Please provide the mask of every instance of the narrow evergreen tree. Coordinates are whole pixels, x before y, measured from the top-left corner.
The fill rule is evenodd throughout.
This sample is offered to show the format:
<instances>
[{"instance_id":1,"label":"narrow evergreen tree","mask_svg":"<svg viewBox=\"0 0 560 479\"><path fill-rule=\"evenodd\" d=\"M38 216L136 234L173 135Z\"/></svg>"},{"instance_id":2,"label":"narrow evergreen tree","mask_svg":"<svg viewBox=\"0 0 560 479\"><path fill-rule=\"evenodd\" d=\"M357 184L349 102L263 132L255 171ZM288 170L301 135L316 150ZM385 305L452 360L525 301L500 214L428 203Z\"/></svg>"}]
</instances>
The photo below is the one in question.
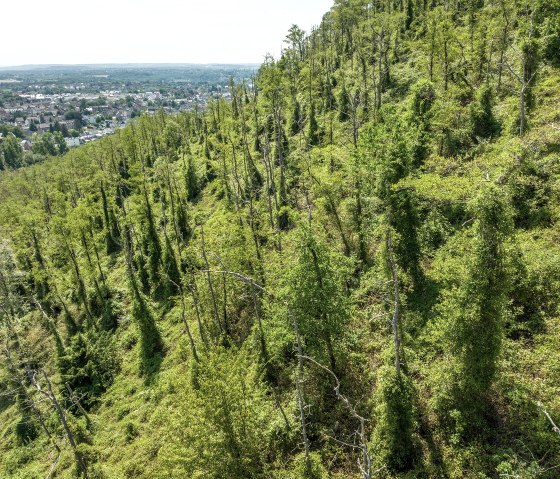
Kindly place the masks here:
<instances>
[{"instance_id":1,"label":"narrow evergreen tree","mask_svg":"<svg viewBox=\"0 0 560 479\"><path fill-rule=\"evenodd\" d=\"M147 197L147 193L144 192L145 199L144 212L146 224L146 231L143 237L143 243L144 251L148 258L148 270L151 286L154 291L158 289L158 287L161 283L159 275L159 269L162 262L162 250L158 233L156 228L151 205Z\"/></svg>"},{"instance_id":2,"label":"narrow evergreen tree","mask_svg":"<svg viewBox=\"0 0 560 479\"><path fill-rule=\"evenodd\" d=\"M179 232L180 238L183 243L187 243L192 235L192 229L190 224L186 206L179 199L177 206L176 216L177 226Z\"/></svg>"},{"instance_id":3,"label":"narrow evergreen tree","mask_svg":"<svg viewBox=\"0 0 560 479\"><path fill-rule=\"evenodd\" d=\"M287 275L287 285L289 293L289 301L295 315L297 315L299 328L304 339L310 350L318 359L325 358L333 372L337 372L337 363L334 347L333 338L340 334L347 318L346 301L341 288L346 267L343 257L328 250L325 245L317 241L310 229L305 228L299 239L297 262Z\"/></svg>"},{"instance_id":4,"label":"narrow evergreen tree","mask_svg":"<svg viewBox=\"0 0 560 479\"><path fill-rule=\"evenodd\" d=\"M414 19L414 5L413 0L406 0L406 11L405 26L405 30L410 30L412 23Z\"/></svg>"},{"instance_id":5,"label":"narrow evergreen tree","mask_svg":"<svg viewBox=\"0 0 560 479\"><path fill-rule=\"evenodd\" d=\"M471 104L470 111L470 117L472 128L472 133L475 138L490 138L499 132L499 125L493 114L492 108L494 99L492 89L486 85L478 91L476 100Z\"/></svg>"},{"instance_id":6,"label":"narrow evergreen tree","mask_svg":"<svg viewBox=\"0 0 560 479\"><path fill-rule=\"evenodd\" d=\"M109 332L95 332L89 330L75 334L70 340L62 355L58 358L58 366L63 384L71 389L80 399L80 403L84 408L88 409L96 403L101 395L111 384L119 369L118 363L115 357L114 345ZM76 412L76 405L70 402L70 407Z\"/></svg>"},{"instance_id":7,"label":"narrow evergreen tree","mask_svg":"<svg viewBox=\"0 0 560 479\"><path fill-rule=\"evenodd\" d=\"M290 131L292 135L296 135L300 132L302 127L301 108L299 103L296 98L290 124Z\"/></svg>"},{"instance_id":8,"label":"narrow evergreen tree","mask_svg":"<svg viewBox=\"0 0 560 479\"><path fill-rule=\"evenodd\" d=\"M101 193L103 213L105 222L105 229L106 249L108 256L118 251L120 246L114 234L118 232L118 227L116 224L116 218L113 212L109 212L109 208L107 199L105 189L102 184L100 189Z\"/></svg>"},{"instance_id":9,"label":"narrow evergreen tree","mask_svg":"<svg viewBox=\"0 0 560 479\"><path fill-rule=\"evenodd\" d=\"M336 100L333 93L333 88L331 82L331 81L328 77L325 83L325 107L326 111L331 111L335 109L336 107Z\"/></svg>"},{"instance_id":10,"label":"narrow evergreen tree","mask_svg":"<svg viewBox=\"0 0 560 479\"><path fill-rule=\"evenodd\" d=\"M506 244L512 227L512 217L507 197L497 186L491 186L481 193L471 205L471 210L477 219L474 228L475 234L472 257L468 264L467 276L458 290L456 299L446 308L446 312L453 320L449 322L448 335L456 362L456 380L454 394L455 405L462 415L463 433L468 434L475 434L485 426L484 415L489 399L487 395L496 376L504 333L506 310L511 281L508 265L508 256Z\"/></svg>"},{"instance_id":11,"label":"narrow evergreen tree","mask_svg":"<svg viewBox=\"0 0 560 479\"><path fill-rule=\"evenodd\" d=\"M246 154L246 165L248 178L247 179L248 186L247 191L248 194L257 198L259 197L262 188L264 183L264 180L262 175L255 164L250 154Z\"/></svg>"},{"instance_id":12,"label":"narrow evergreen tree","mask_svg":"<svg viewBox=\"0 0 560 479\"><path fill-rule=\"evenodd\" d=\"M131 227L127 225L125 233L125 249L127 272L129 287L132 298L132 317L137 325L140 337L140 373L149 377L158 370L163 354L163 341L155 320L153 312L147 302L146 298L139 289L134 269Z\"/></svg>"},{"instance_id":13,"label":"narrow evergreen tree","mask_svg":"<svg viewBox=\"0 0 560 479\"><path fill-rule=\"evenodd\" d=\"M340 122L344 122L350 119L350 114L351 110L350 103L350 99L344 83L340 92L338 100L339 112L338 117Z\"/></svg>"},{"instance_id":14,"label":"narrow evergreen tree","mask_svg":"<svg viewBox=\"0 0 560 479\"><path fill-rule=\"evenodd\" d=\"M382 453L384 463L393 471L398 472L409 469L413 462L415 455L412 438L413 431L412 388L402 353L403 319L406 313L402 304L401 276L403 271L411 275L415 286L419 285L421 276L420 261L420 250L417 235L418 222L411 193L407 190L395 191L394 185L411 172L413 162L408 128L404 122L392 116L384 120L391 126L379 125L374 127L366 134L366 143L369 147L365 153L373 157L371 164L375 179L374 193L380 204L382 217L385 228L386 279L391 286L392 306L391 310L392 346L387 348L394 365L382 368L381 384L376 395L379 420L374 431L374 440Z\"/></svg>"},{"instance_id":15,"label":"narrow evergreen tree","mask_svg":"<svg viewBox=\"0 0 560 479\"><path fill-rule=\"evenodd\" d=\"M320 141L319 129L318 124L316 118L315 106L312 101L310 108L309 118L308 133L307 137L309 146L317 146Z\"/></svg>"},{"instance_id":16,"label":"narrow evergreen tree","mask_svg":"<svg viewBox=\"0 0 560 479\"><path fill-rule=\"evenodd\" d=\"M192 201L196 199L200 193L200 189L199 182L194 163L192 155L188 155L186 163L185 182L187 193L187 197L188 201Z\"/></svg>"},{"instance_id":17,"label":"narrow evergreen tree","mask_svg":"<svg viewBox=\"0 0 560 479\"><path fill-rule=\"evenodd\" d=\"M413 407L412 384L406 374L398 374L392 366L385 365L381 370L379 383L376 393L376 412L377 420L372 438L379 456L378 461L388 467L390 471L399 472L409 470L413 464L416 453L412 438L413 424Z\"/></svg>"}]
</instances>

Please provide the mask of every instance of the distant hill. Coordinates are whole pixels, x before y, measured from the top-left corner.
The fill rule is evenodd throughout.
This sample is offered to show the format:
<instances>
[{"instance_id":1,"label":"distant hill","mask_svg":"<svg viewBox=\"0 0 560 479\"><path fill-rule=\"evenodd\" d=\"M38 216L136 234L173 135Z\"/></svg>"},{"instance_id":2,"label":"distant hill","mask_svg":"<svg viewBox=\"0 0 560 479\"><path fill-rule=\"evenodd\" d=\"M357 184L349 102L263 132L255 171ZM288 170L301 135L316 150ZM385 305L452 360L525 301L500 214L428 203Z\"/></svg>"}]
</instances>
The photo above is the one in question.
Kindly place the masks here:
<instances>
[{"instance_id":1,"label":"distant hill","mask_svg":"<svg viewBox=\"0 0 560 479\"><path fill-rule=\"evenodd\" d=\"M194 84L203 84L214 85L227 83L231 77L235 81L239 81L249 78L255 74L259 66L252 64L93 64L89 65L28 65L13 67L0 67L0 75L25 81L42 83L51 82L62 82L66 84L79 83L90 83L94 75L107 75L111 78L107 82L116 81L141 83L146 82L190 82Z\"/></svg>"},{"instance_id":2,"label":"distant hill","mask_svg":"<svg viewBox=\"0 0 560 479\"><path fill-rule=\"evenodd\" d=\"M101 70L114 69L118 70L123 69L211 69L251 69L258 68L260 64L207 64L171 63L167 64L163 63L141 64L143 63L125 63L123 64L78 64L74 65L66 64L25 65L17 66L6 66L0 67L0 71L24 71L28 72L33 71L56 70Z\"/></svg>"}]
</instances>

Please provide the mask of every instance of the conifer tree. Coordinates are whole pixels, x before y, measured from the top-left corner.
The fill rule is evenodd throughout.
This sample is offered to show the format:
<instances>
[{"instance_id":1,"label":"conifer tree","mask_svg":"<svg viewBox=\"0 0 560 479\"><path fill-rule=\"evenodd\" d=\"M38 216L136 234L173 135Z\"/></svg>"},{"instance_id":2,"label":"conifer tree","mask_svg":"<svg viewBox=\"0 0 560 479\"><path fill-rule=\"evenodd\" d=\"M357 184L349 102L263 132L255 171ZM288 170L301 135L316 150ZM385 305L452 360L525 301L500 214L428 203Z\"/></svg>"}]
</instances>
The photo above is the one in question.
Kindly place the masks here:
<instances>
[{"instance_id":1,"label":"conifer tree","mask_svg":"<svg viewBox=\"0 0 560 479\"><path fill-rule=\"evenodd\" d=\"M447 332L456 362L455 405L463 416L463 423L467 425L464 434L474 434L484 426L484 414L489 399L487 395L496 377L503 339L508 295L511 285L511 275L509 271L507 244L512 226L511 212L506 195L497 186L490 186L472 202L471 209L476 218L472 260L468 264L467 275L457 292L457 296L450 304L446 304L446 313L452 318Z\"/></svg>"},{"instance_id":2,"label":"conifer tree","mask_svg":"<svg viewBox=\"0 0 560 479\"><path fill-rule=\"evenodd\" d=\"M309 118L308 133L308 146L317 146L319 143L319 129L318 124L316 119L315 106L312 101L310 108Z\"/></svg>"},{"instance_id":3,"label":"conifer tree","mask_svg":"<svg viewBox=\"0 0 560 479\"><path fill-rule=\"evenodd\" d=\"M132 241L132 237L130 225L127 225L125 235L125 249L128 281L132 299L132 317L138 328L140 339L140 373L149 377L158 370L161 360L163 352L163 341L155 320L152 309L149 305L146 298L139 289L134 269Z\"/></svg>"},{"instance_id":4,"label":"conifer tree","mask_svg":"<svg viewBox=\"0 0 560 479\"><path fill-rule=\"evenodd\" d=\"M406 0L406 13L405 26L405 30L410 30L412 23L414 19L414 5L413 0Z\"/></svg>"},{"instance_id":5,"label":"conifer tree","mask_svg":"<svg viewBox=\"0 0 560 479\"><path fill-rule=\"evenodd\" d=\"M385 463L394 471L402 471L410 468L415 456L415 452L412 441L413 425L412 390L403 355L402 337L405 330L403 322L406 312L402 307L403 294L401 276L401 270L411 275L415 286L421 286L420 252L417 237L418 222L416 218L411 195L408 190L396 190L395 185L411 171L413 163L407 128L402 121L388 114L384 124L374 127L366 135L367 151L374 156L372 164L375 180L374 194L379 199L384 230L386 263L385 268L387 281L390 285L392 298L390 311L392 336L392 348L386 348L393 360L394 367L385 366L382 370L382 382L376 395L379 420L374 431L374 439L382 451Z\"/></svg>"},{"instance_id":6,"label":"conifer tree","mask_svg":"<svg viewBox=\"0 0 560 479\"><path fill-rule=\"evenodd\" d=\"M185 184L187 192L187 197L188 201L193 201L198 197L200 190L199 182L196 171L192 155L187 155L187 159L185 169ZM183 155L183 162L185 165L185 155Z\"/></svg>"},{"instance_id":7,"label":"conifer tree","mask_svg":"<svg viewBox=\"0 0 560 479\"><path fill-rule=\"evenodd\" d=\"M484 86L477 94L477 98L471 105L470 112L473 134L475 137L484 138L489 138L499 132L499 125L493 114L492 108L494 100L492 91L490 87Z\"/></svg>"},{"instance_id":8,"label":"conifer tree","mask_svg":"<svg viewBox=\"0 0 560 479\"><path fill-rule=\"evenodd\" d=\"M344 83L339 95L338 102L338 109L339 113L338 115L339 121L343 122L347 121L350 117L350 113L351 109L350 104L350 99Z\"/></svg>"},{"instance_id":9,"label":"conifer tree","mask_svg":"<svg viewBox=\"0 0 560 479\"><path fill-rule=\"evenodd\" d=\"M346 269L344 261L341 257L327 250L326 246L317 241L311 230L305 228L299 240L297 263L288 274L288 284L290 297L289 302L298 318L298 322L301 333L312 352L316 354L318 358L326 357L333 372L337 372L337 364L333 340L336 335L340 334L346 320L345 299L341 291L342 275Z\"/></svg>"},{"instance_id":10,"label":"conifer tree","mask_svg":"<svg viewBox=\"0 0 560 479\"><path fill-rule=\"evenodd\" d=\"M299 103L296 98L290 124L290 131L292 135L296 135L301 131L302 125L302 121L301 108Z\"/></svg>"},{"instance_id":11,"label":"conifer tree","mask_svg":"<svg viewBox=\"0 0 560 479\"><path fill-rule=\"evenodd\" d=\"M185 206L179 198L177 206L176 219L178 231L179 231L180 239L183 243L187 243L192 235L192 228L190 224L186 205Z\"/></svg>"},{"instance_id":12,"label":"conifer tree","mask_svg":"<svg viewBox=\"0 0 560 479\"><path fill-rule=\"evenodd\" d=\"M162 262L162 250L158 233L156 227L151 205L149 200L148 200L146 191L144 191L145 202L144 207L144 212L146 224L146 231L143 237L143 249L148 258L148 271L151 285L155 292L161 284L159 274L159 269Z\"/></svg>"},{"instance_id":13,"label":"conifer tree","mask_svg":"<svg viewBox=\"0 0 560 479\"><path fill-rule=\"evenodd\" d=\"M326 81L325 82L325 98L324 102L326 111L331 111L336 108L336 100L333 93L333 87L330 78L327 77Z\"/></svg>"},{"instance_id":14,"label":"conifer tree","mask_svg":"<svg viewBox=\"0 0 560 479\"><path fill-rule=\"evenodd\" d=\"M113 212L109 213L109 208L106 195L104 186L102 184L100 189L101 193L103 213L105 221L105 227L106 249L108 255L112 254L118 251L120 246L117 241L115 235L118 231L118 227L116 224L116 219Z\"/></svg>"}]
</instances>

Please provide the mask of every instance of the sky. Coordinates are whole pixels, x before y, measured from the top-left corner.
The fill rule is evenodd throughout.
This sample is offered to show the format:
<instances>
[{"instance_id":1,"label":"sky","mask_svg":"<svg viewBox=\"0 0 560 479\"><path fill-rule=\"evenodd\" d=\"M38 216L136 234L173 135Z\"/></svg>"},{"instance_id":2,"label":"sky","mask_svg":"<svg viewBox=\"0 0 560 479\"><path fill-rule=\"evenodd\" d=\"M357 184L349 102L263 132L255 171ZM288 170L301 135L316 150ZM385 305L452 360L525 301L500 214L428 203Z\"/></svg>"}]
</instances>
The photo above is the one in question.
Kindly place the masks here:
<instances>
[{"instance_id":1,"label":"sky","mask_svg":"<svg viewBox=\"0 0 560 479\"><path fill-rule=\"evenodd\" d=\"M297 24L306 31L320 23L322 17L332 6L334 0L96 0L92 1L74 0L27 0L23 2L5 2L0 11L0 27L3 46L0 52L0 66L12 66L28 64L144 63L261 63L266 52L276 56L280 53L286 33L292 24Z\"/></svg>"}]
</instances>

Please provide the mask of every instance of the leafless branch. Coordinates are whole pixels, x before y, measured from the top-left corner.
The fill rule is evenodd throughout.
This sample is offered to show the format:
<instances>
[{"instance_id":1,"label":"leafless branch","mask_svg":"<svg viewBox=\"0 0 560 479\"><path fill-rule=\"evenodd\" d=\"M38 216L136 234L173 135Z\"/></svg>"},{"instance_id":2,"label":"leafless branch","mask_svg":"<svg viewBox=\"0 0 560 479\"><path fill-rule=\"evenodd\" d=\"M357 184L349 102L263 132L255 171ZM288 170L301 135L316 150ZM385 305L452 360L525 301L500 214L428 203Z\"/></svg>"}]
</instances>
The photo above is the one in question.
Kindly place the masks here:
<instances>
[{"instance_id":1,"label":"leafless branch","mask_svg":"<svg viewBox=\"0 0 560 479\"><path fill-rule=\"evenodd\" d=\"M209 269L201 271L205 273L220 274L225 274L234 276L240 280L255 287L261 291L271 296L273 295L268 292L265 288L260 285L254 280L239 273L231 271L221 270L213 270Z\"/></svg>"},{"instance_id":2,"label":"leafless branch","mask_svg":"<svg viewBox=\"0 0 560 479\"><path fill-rule=\"evenodd\" d=\"M360 446L350 446L360 450L363 456L357 461L362 479L371 479L374 473L380 471L382 468L377 471L371 471L371 455L368 448L368 443L365 430L365 423L368 421L358 413L348 399L340 391L340 382L336 374L331 370L314 359L300 353L300 360L304 359L312 363L325 371L332 376L336 384L334 390L337 398L343 402L354 418L358 420L360 424L359 429L356 434L359 439Z\"/></svg>"},{"instance_id":3,"label":"leafless branch","mask_svg":"<svg viewBox=\"0 0 560 479\"><path fill-rule=\"evenodd\" d=\"M540 402L538 402L537 405L541 411L546 417L552 426L553 433L554 432L560 435L560 428L557 426L548 412Z\"/></svg>"}]
</instances>

